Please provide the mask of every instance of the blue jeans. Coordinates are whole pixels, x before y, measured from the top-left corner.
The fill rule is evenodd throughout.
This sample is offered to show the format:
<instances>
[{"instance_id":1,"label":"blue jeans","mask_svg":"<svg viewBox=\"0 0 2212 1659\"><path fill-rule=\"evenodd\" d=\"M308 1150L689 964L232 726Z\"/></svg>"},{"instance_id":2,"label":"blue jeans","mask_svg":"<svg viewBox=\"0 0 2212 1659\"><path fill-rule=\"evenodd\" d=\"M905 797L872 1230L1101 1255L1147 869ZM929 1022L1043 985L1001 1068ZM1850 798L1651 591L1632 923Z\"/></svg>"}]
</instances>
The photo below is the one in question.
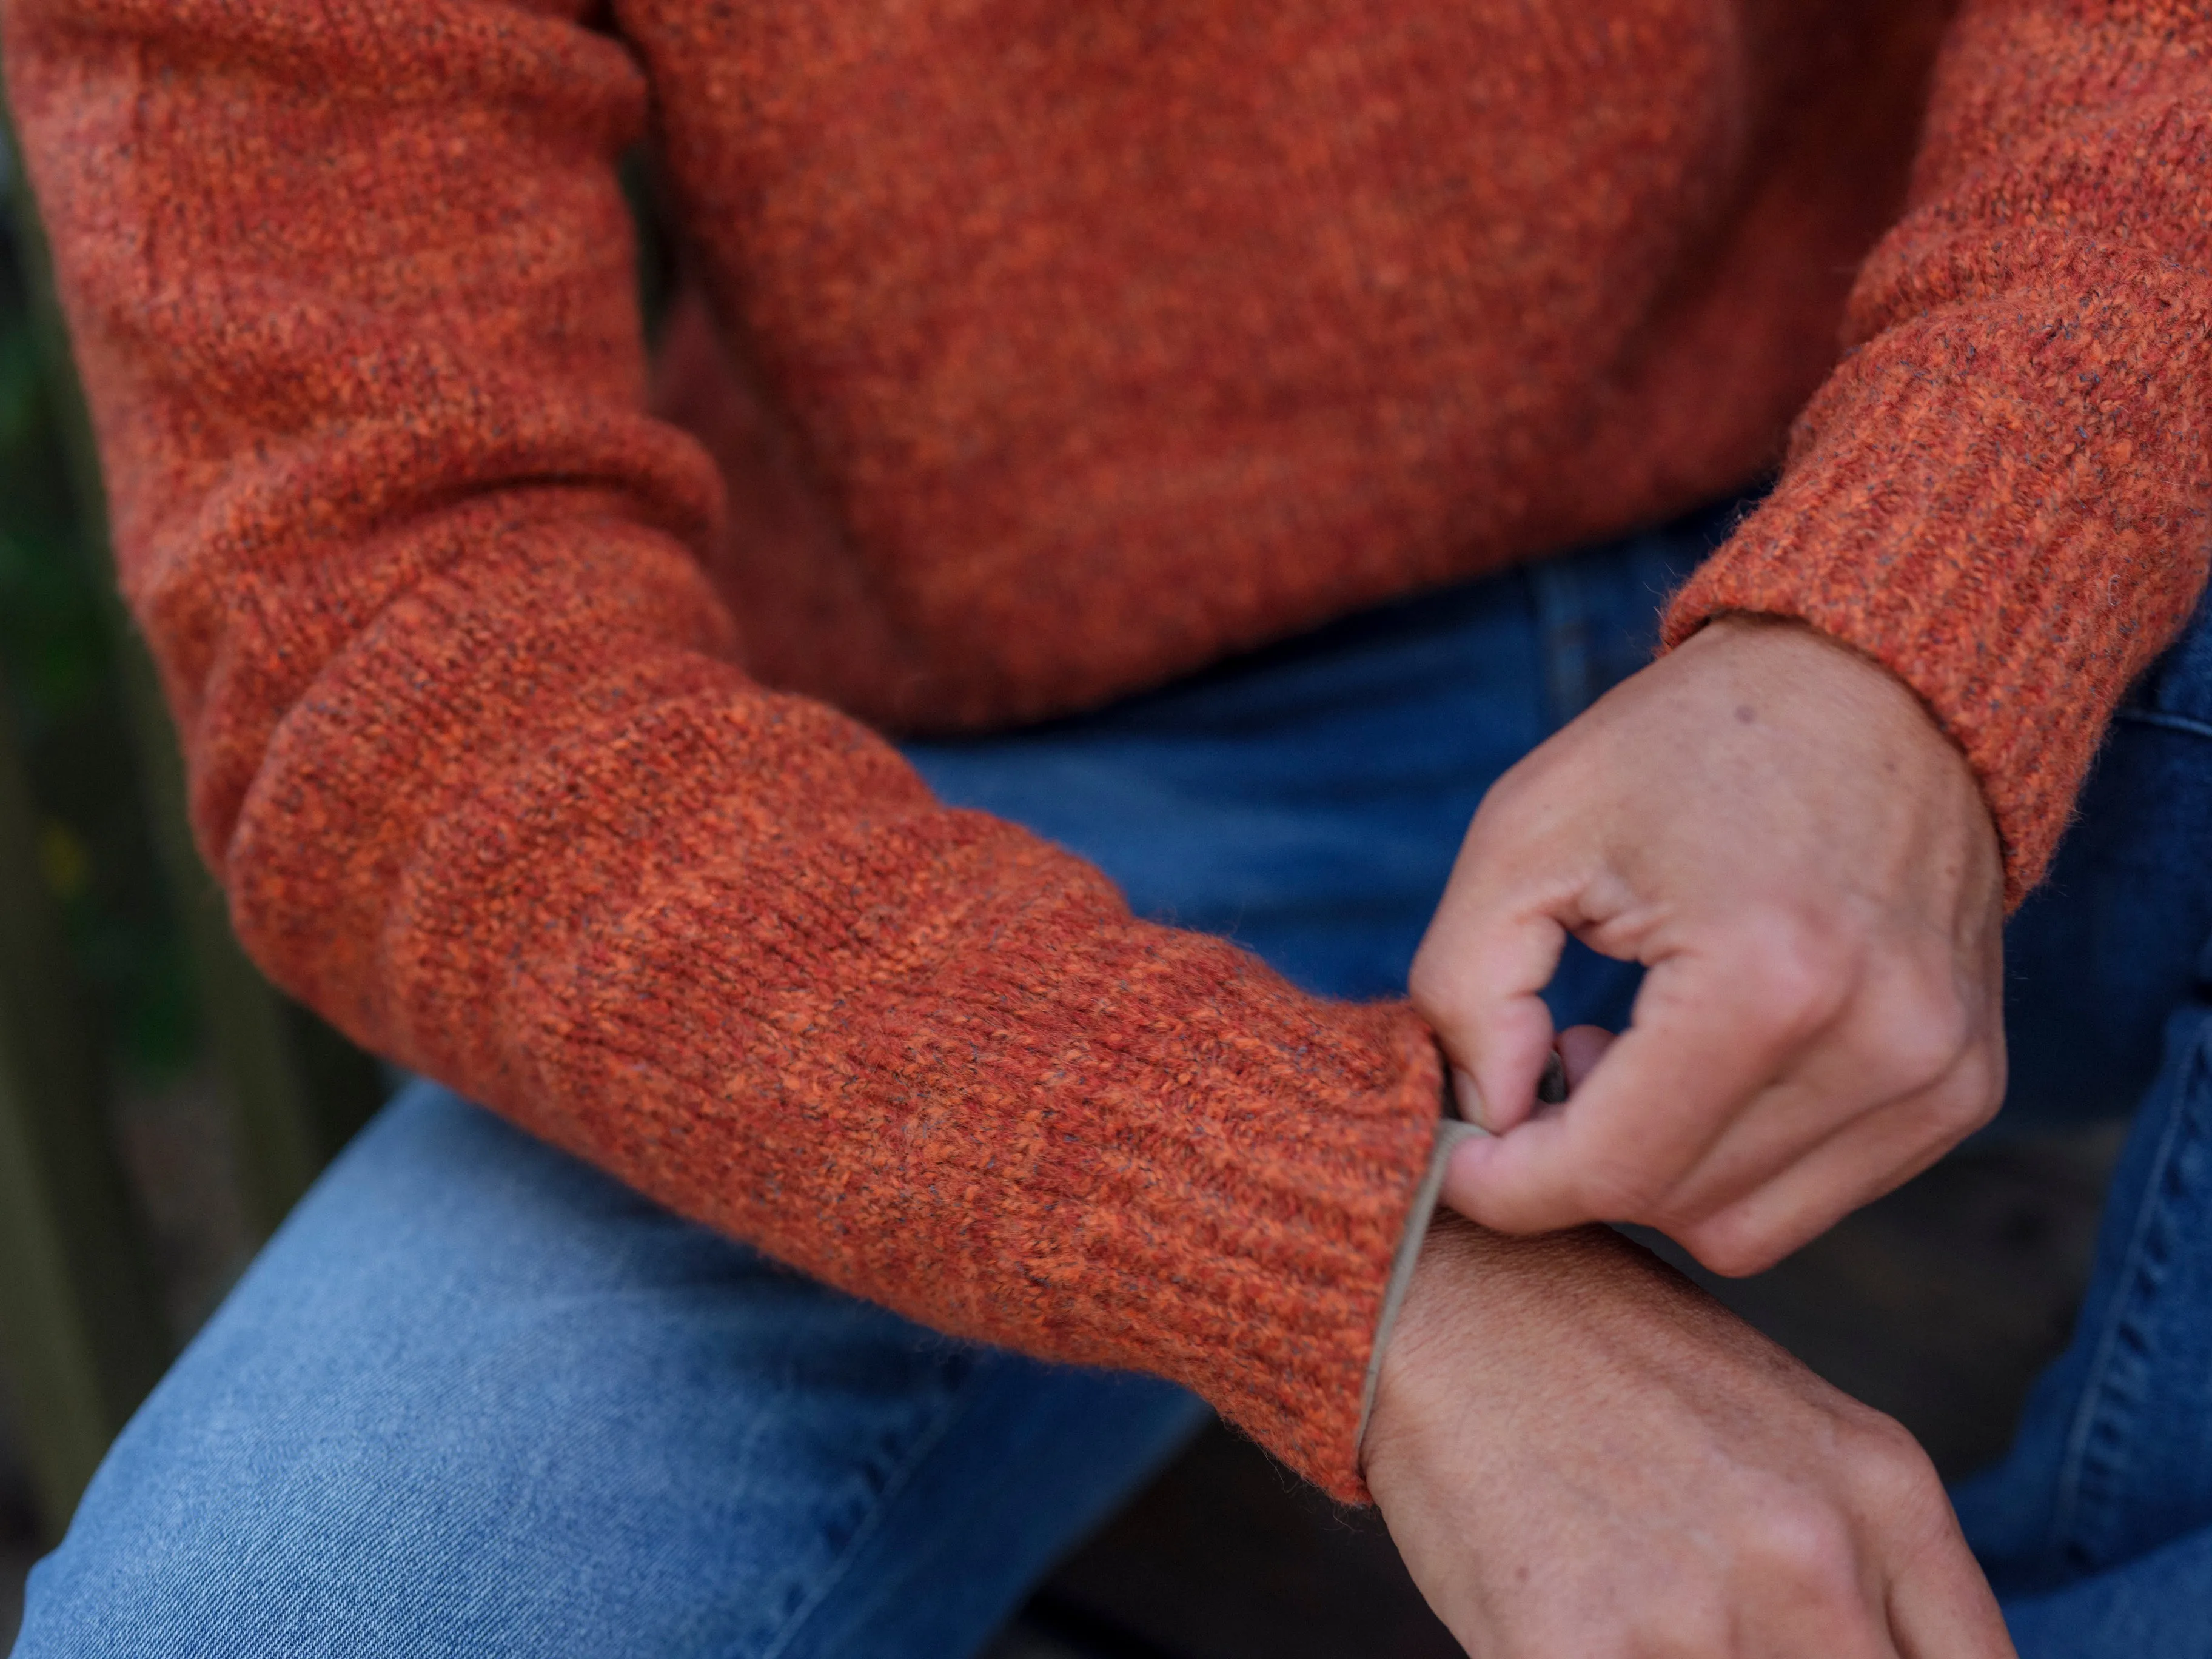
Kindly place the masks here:
<instances>
[{"instance_id":1,"label":"blue jeans","mask_svg":"<svg viewBox=\"0 0 2212 1659\"><path fill-rule=\"evenodd\" d=\"M2025 1124L2134 1109L2135 1119L2106 1200L2091 1285L2069 1348L2037 1382L2008 1457L1954 1493L1961 1519L1997 1590L2024 1656L2212 1656L2212 599L2207 599L2178 642L2131 692L2103 750L2048 884L2026 903L2008 930L2008 1031L2014 1070L2004 1115Z\"/></svg>"},{"instance_id":2,"label":"blue jeans","mask_svg":"<svg viewBox=\"0 0 2212 1659\"><path fill-rule=\"evenodd\" d=\"M62 1547L32 1577L18 1659L112 1655L712 1655L733 1659L945 1659L975 1651L1052 1562L1145 1480L1204 1418L1197 1401L1155 1380L1059 1368L937 1337L681 1221L444 1091L425 1084L403 1092L311 1193L118 1442ZM1234 935L1316 992L1358 998L1397 991L1472 810L1496 775L1649 655L1661 600L1728 528L1723 508L1664 530L1382 609L1091 715L1002 736L908 749L944 799L1010 816L1093 858L1146 914ZM2013 1458L1960 1498L2030 1656L2212 1653L2212 1199L2204 945L2212 938L2212 870L2188 856L2212 815L2212 632L2200 623L2115 734L2054 884L2014 928L2017 1110L2029 1117L2122 1109L2148 1087L2079 1340L2041 1387ZM1621 1024L1637 975L1575 947L1550 992L1561 1018Z\"/></svg>"}]
</instances>

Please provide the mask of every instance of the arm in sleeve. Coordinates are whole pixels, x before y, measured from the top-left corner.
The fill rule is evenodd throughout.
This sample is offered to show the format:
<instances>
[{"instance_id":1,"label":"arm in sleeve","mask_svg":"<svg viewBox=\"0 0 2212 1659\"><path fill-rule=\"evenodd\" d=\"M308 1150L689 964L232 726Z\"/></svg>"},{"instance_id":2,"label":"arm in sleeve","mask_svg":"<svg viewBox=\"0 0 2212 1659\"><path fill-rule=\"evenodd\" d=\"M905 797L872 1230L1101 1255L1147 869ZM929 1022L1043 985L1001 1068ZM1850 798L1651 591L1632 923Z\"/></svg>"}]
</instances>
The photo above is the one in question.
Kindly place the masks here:
<instances>
[{"instance_id":1,"label":"arm in sleeve","mask_svg":"<svg viewBox=\"0 0 2212 1659\"><path fill-rule=\"evenodd\" d=\"M621 42L585 26L580 0L4 0L9 81L100 434L125 592L157 655L186 749L195 830L249 951L271 975L366 1044L463 1091L683 1212L940 1329L1052 1358L1146 1370L1188 1383L1311 1479L1353 1497L1361 1382L1393 1253L1435 1129L1437 1069L1426 1030L1406 1009L1317 1002L1221 941L1135 922L1097 872L1003 822L940 807L890 747L836 712L751 684L693 551L720 510L714 471L687 436L647 417L629 238L613 161L643 129L647 87Z\"/></svg>"},{"instance_id":2,"label":"arm in sleeve","mask_svg":"<svg viewBox=\"0 0 2212 1659\"><path fill-rule=\"evenodd\" d=\"M1945 43L1905 213L1863 267L1849 307L1845 358L1801 418L1776 492L1676 599L1667 623L1670 642L1729 610L1796 617L1866 652L1911 684L1977 769L1998 827L2014 903L2039 879L2119 696L2186 620L2212 557L2212 9L2202 0L1966 0Z\"/></svg>"}]
</instances>

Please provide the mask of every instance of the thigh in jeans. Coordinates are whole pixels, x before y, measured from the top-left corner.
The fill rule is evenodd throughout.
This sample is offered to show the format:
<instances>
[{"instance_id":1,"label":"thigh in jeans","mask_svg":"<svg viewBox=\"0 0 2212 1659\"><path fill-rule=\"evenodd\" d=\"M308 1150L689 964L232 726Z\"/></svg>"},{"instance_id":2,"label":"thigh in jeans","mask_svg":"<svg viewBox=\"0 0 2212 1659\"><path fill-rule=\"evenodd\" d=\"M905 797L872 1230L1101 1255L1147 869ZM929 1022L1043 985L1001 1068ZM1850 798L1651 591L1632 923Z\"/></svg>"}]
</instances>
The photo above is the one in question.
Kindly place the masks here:
<instances>
[{"instance_id":1,"label":"thigh in jeans","mask_svg":"<svg viewBox=\"0 0 2212 1659\"><path fill-rule=\"evenodd\" d=\"M1960 1488L1959 1509L2029 1653L2209 1652L2202 1609L2212 1597L2212 616L2203 610L2180 641L2133 693L2109 738L2048 884L2024 906L2008 934L2008 1022L2014 1067L2005 1115L2027 1127L2139 1108L2107 1202L2089 1294L2069 1349L2037 1384L2014 1450L1999 1468Z\"/></svg>"},{"instance_id":2,"label":"thigh in jeans","mask_svg":"<svg viewBox=\"0 0 2212 1659\"><path fill-rule=\"evenodd\" d=\"M21 1654L654 1654L951 1659L971 1650L1050 1560L1146 1475L1203 1415L1190 1397L1150 1380L1072 1371L945 1342L683 1223L443 1091L422 1088L389 1109L316 1189L125 1436L92 1489L69 1541L35 1577ZM1470 815L1489 782L1562 720L1646 658L1664 594L1725 527L1712 514L1678 527L1382 610L1102 713L1013 735L909 750L945 799L1013 817L1097 859L1142 912L1234 935L1318 993L1360 997L1396 993ZM1633 975L1571 958L1558 990L1571 1017L1619 1019Z\"/></svg>"},{"instance_id":3,"label":"thigh in jeans","mask_svg":"<svg viewBox=\"0 0 2212 1659\"><path fill-rule=\"evenodd\" d=\"M948 1656L972 1652L1035 1575L1170 1453L1203 1417L1189 1395L1149 1379L1066 1370L955 1344L808 1281L668 1213L442 1090L421 1085L388 1107L318 1185L123 1436L88 1492L67 1541L33 1572L18 1659L294 1659L294 1656L711 1656L714 1659Z\"/></svg>"}]
</instances>

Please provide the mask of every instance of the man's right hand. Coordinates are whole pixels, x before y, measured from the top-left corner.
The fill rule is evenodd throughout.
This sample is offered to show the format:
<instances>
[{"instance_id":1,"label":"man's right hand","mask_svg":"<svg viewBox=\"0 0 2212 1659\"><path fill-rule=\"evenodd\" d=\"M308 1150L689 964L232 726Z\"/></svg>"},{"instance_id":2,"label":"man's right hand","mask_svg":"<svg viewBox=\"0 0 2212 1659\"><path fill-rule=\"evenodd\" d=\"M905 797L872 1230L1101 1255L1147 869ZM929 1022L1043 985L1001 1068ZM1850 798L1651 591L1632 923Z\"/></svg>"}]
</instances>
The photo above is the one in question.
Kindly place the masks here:
<instances>
[{"instance_id":1,"label":"man's right hand","mask_svg":"<svg viewBox=\"0 0 2212 1659\"><path fill-rule=\"evenodd\" d=\"M1365 1474L1415 1581L1461 1644L1477 1659L2003 1659L2014 1654L1991 1593L1966 1547L1933 1466L1900 1426L1831 1388L1648 1254L1604 1230L1512 1239L1440 1214L1389 1344L1364 1447Z\"/></svg>"}]
</instances>

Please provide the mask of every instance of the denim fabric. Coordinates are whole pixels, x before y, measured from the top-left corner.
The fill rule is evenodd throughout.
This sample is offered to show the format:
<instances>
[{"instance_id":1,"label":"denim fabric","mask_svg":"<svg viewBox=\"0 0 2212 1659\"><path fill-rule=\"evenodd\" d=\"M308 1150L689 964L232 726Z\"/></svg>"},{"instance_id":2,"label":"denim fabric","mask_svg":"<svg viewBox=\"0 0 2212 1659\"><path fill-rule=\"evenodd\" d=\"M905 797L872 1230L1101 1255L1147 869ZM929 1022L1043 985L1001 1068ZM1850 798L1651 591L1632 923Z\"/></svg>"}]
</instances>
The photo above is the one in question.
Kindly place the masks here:
<instances>
[{"instance_id":1,"label":"denim fabric","mask_svg":"<svg viewBox=\"0 0 2212 1659\"><path fill-rule=\"evenodd\" d=\"M1194 1401L1158 1381L1059 1370L951 1344L817 1285L663 1212L443 1090L406 1090L332 1169L131 1424L103 1466L62 1549L33 1572L19 1653L81 1656L757 1656L957 1655L988 1634L1025 1580L1176 1448L1200 1416Z\"/></svg>"},{"instance_id":2,"label":"denim fabric","mask_svg":"<svg viewBox=\"0 0 2212 1659\"><path fill-rule=\"evenodd\" d=\"M62 1547L32 1577L20 1659L64 1655L704 1655L740 1659L969 1654L1044 1570L1155 1469L1204 1417L1198 1401L1157 1381L1059 1368L941 1339L678 1220L440 1088L404 1091L319 1182L116 1445ZM1397 991L1474 805L1502 769L1649 656L1662 599L1729 528L1724 507L1662 531L1365 614L1097 714L987 739L911 745L911 757L947 800L1004 813L1094 859L1142 911L1237 937L1317 993L1359 997ZM2212 794L2212 674L2194 673L2195 634L2112 744L2053 888L2020 918L2014 996L2024 1113L2116 1109L2155 1065L2140 1045L2168 1017L2175 1036L2120 1182L2083 1337L2042 1388L2015 1458L1965 1500L2031 1653L2198 1652L2189 1617L2212 1584L2212 1541L2196 1545L2212 1481L2204 1410L2212 1249L2200 1117L2212 1104L2202 1057L2199 954L2212 930L2203 881L2175 870ZM1624 1020L1637 974L1575 947L1550 992L1561 1019Z\"/></svg>"},{"instance_id":3,"label":"denim fabric","mask_svg":"<svg viewBox=\"0 0 2212 1659\"><path fill-rule=\"evenodd\" d=\"M2106 741L2048 884L2024 906L2008 930L2008 1027L2015 1070L2004 1117L2031 1124L2139 1107L2107 1199L2092 1284L2069 1349L2037 1383L2011 1455L1955 1493L1961 1518L2004 1603L2024 1658L2108 1655L2212 1656L2212 603L2206 604L2153 672L2133 690Z\"/></svg>"},{"instance_id":4,"label":"denim fabric","mask_svg":"<svg viewBox=\"0 0 2212 1659\"><path fill-rule=\"evenodd\" d=\"M1091 715L969 742L911 744L906 752L945 799L1009 817L1091 860L1114 877L1139 914L1235 938L1311 991L1348 999L1397 995L1474 811L1495 778L1614 683L1651 659L1662 601L1734 525L1731 506L1701 514L1662 531L1364 613ZM1550 993L1557 1009L1602 1023L1623 1021L1640 972L1573 944Z\"/></svg>"}]
</instances>

